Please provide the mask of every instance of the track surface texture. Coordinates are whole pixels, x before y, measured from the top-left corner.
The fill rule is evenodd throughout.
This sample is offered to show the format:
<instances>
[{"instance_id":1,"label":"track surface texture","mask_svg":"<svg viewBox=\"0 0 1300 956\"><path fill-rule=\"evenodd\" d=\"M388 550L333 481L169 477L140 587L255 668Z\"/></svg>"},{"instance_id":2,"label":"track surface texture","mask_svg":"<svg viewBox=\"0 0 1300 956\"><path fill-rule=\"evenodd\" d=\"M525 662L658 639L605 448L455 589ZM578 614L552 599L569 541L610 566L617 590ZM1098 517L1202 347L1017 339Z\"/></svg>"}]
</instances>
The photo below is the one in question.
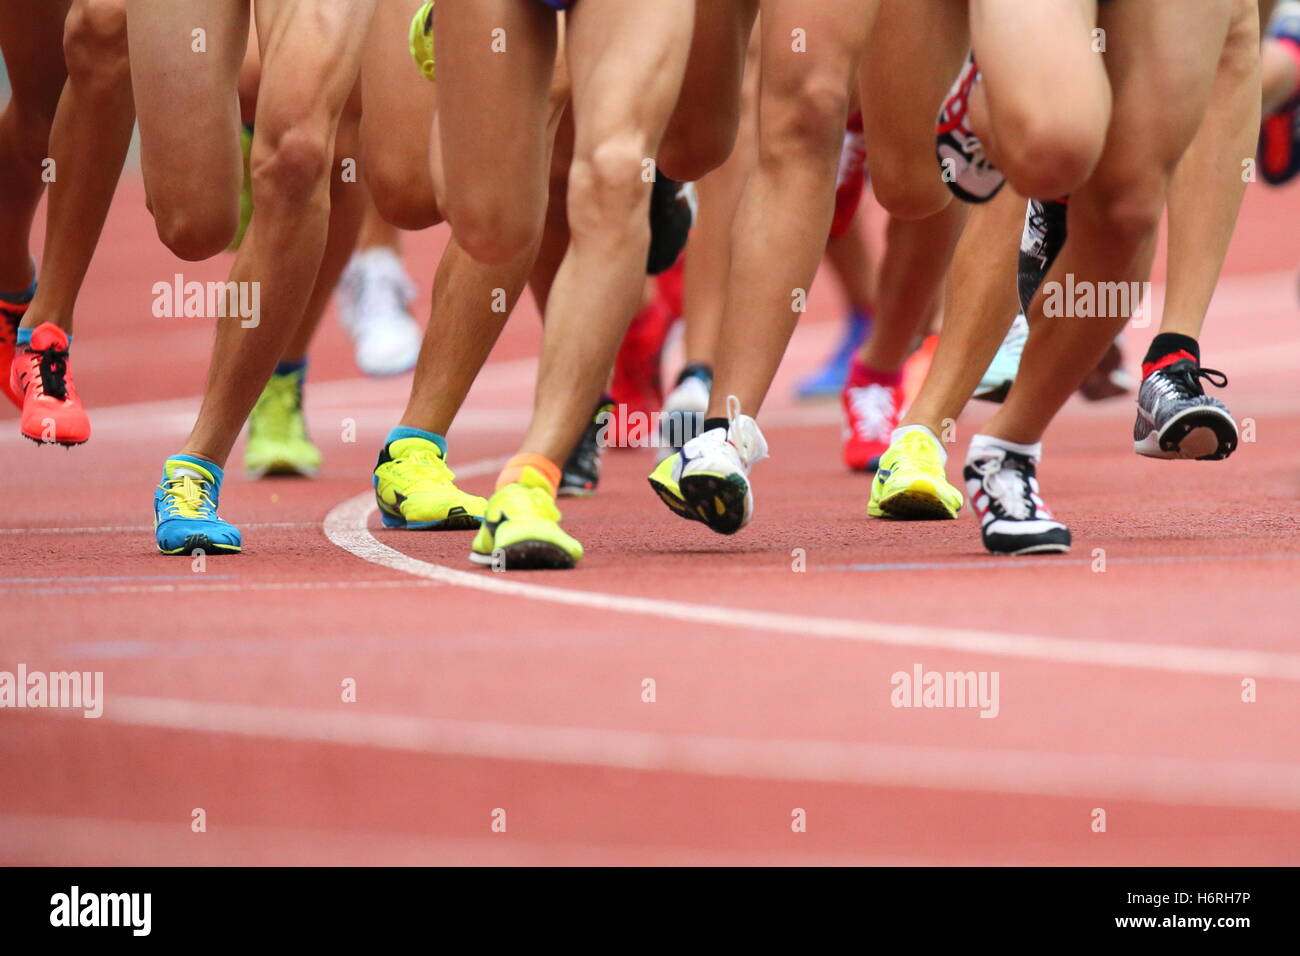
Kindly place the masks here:
<instances>
[{"instance_id":1,"label":"track surface texture","mask_svg":"<svg viewBox=\"0 0 1300 956\"><path fill-rule=\"evenodd\" d=\"M38 447L18 437L14 411L0 411L0 589L6 597L0 670L103 671L105 704L99 720L55 710L0 710L0 863L18 864L1295 864L1300 858L1300 662L1295 621L1300 564L1300 334L1296 282L1299 191L1251 190L1203 341L1204 362L1231 375L1224 399L1254 435L1228 462L1153 462L1131 453L1132 400L1070 404L1050 431L1040 476L1045 498L1075 533L1071 555L997 560L982 551L975 520L898 524L866 518L867 480L842 469L837 404L795 405L792 382L821 359L839 331L833 282L823 275L762 418L773 456L754 471L757 518L729 538L672 516L648 489L649 450L611 451L598 495L562 503L566 528L587 545L587 559L573 573L496 573L467 563L471 534L384 531L367 494L378 443L400 413L410 379L362 380L332 314L319 335L306 396L311 428L326 457L319 479L247 481L232 460L221 512L244 528L246 553L193 564L154 553L151 493L163 457L181 446L198 405L212 322L151 317L152 284L163 280L224 278L228 257L196 265L172 260L155 239L138 179L127 175L80 306L73 365L96 432L79 450ZM448 439L465 488L484 494L527 423L540 332L534 308L522 305ZM984 673L999 680L996 718L974 709L893 707L891 675L923 671ZM427 297L444 231L410 237L406 256ZM973 406L959 423L950 476L988 410ZM1127 359L1134 372L1152 329L1127 332Z\"/></svg>"}]
</instances>

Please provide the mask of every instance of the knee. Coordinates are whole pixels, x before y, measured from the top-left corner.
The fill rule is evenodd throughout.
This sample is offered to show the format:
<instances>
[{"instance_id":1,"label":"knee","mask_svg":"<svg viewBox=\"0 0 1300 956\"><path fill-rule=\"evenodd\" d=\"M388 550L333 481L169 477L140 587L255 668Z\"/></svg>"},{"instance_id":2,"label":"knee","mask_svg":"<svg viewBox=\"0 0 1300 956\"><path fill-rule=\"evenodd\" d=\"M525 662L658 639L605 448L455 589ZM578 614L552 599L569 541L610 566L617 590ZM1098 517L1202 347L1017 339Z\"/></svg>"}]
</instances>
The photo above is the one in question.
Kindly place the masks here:
<instances>
[{"instance_id":1,"label":"knee","mask_svg":"<svg viewBox=\"0 0 1300 956\"><path fill-rule=\"evenodd\" d=\"M457 242L474 259L488 265L505 265L532 254L540 242L545 211L538 202L535 213L529 203L520 204L517 198L478 190L466 190L447 198L446 214Z\"/></svg>"},{"instance_id":2,"label":"knee","mask_svg":"<svg viewBox=\"0 0 1300 956\"><path fill-rule=\"evenodd\" d=\"M576 233L588 233L613 230L624 234L630 222L640 221L654 172L654 163L648 156L648 147L644 138L636 133L609 136L588 150L578 149L569 172L568 209L571 229Z\"/></svg>"},{"instance_id":3,"label":"knee","mask_svg":"<svg viewBox=\"0 0 1300 956\"><path fill-rule=\"evenodd\" d=\"M329 123L324 117L314 117L281 125L273 121L260 124L250 160L250 170L255 208L291 205L296 206L314 201L327 202L329 171L332 157Z\"/></svg>"},{"instance_id":4,"label":"knee","mask_svg":"<svg viewBox=\"0 0 1300 956\"><path fill-rule=\"evenodd\" d=\"M98 87L110 87L126 82L129 77L129 70L125 0L78 0L70 11L65 27L63 45L70 78L74 81Z\"/></svg>"},{"instance_id":5,"label":"knee","mask_svg":"<svg viewBox=\"0 0 1300 956\"><path fill-rule=\"evenodd\" d=\"M760 139L760 162L782 161L790 157L838 155L842 146L849 103L849 91L842 79L832 76L814 76L802 77L795 85L773 91L770 99L762 105L762 119L765 125L764 134Z\"/></svg>"},{"instance_id":6,"label":"knee","mask_svg":"<svg viewBox=\"0 0 1300 956\"><path fill-rule=\"evenodd\" d=\"M1103 121L1092 122L1062 113L1044 118L1016 117L998 126L998 162L1002 171L1020 194L1036 198L1055 198L1076 191L1091 175L1100 157L1105 143L1106 125Z\"/></svg>"},{"instance_id":7,"label":"knee","mask_svg":"<svg viewBox=\"0 0 1300 956\"><path fill-rule=\"evenodd\" d=\"M228 248L238 227L238 212L236 208L222 209L216 207L202 208L187 205L163 209L151 203L157 231L160 239L175 256L187 261L199 261L207 259Z\"/></svg>"},{"instance_id":8,"label":"knee","mask_svg":"<svg viewBox=\"0 0 1300 956\"><path fill-rule=\"evenodd\" d=\"M426 170L417 174L395 163L371 159L366 162L365 182L376 210L385 221L403 230L415 231L439 224L443 220Z\"/></svg>"},{"instance_id":9,"label":"knee","mask_svg":"<svg viewBox=\"0 0 1300 956\"><path fill-rule=\"evenodd\" d=\"M736 145L738 122L726 123L722 122L706 123L693 122L673 125L666 135L658 154L657 165L668 176L682 182L696 181L726 162Z\"/></svg>"},{"instance_id":10,"label":"knee","mask_svg":"<svg viewBox=\"0 0 1300 956\"><path fill-rule=\"evenodd\" d=\"M881 206L895 219L912 221L929 218L944 210L953 199L953 195L942 180L939 167L927 160L922 174L918 176L915 162L908 162L905 157L888 155L879 149L868 154L872 193Z\"/></svg>"},{"instance_id":11,"label":"knee","mask_svg":"<svg viewBox=\"0 0 1300 956\"><path fill-rule=\"evenodd\" d=\"M1071 237L1081 230L1075 225L1076 218L1083 231L1090 231L1097 237L1095 242L1126 255L1143 243L1154 239L1158 231L1165 206L1167 182L1159 177L1129 177L1113 182L1104 181L1091 183L1086 193L1079 194L1080 203L1071 200Z\"/></svg>"}]
</instances>

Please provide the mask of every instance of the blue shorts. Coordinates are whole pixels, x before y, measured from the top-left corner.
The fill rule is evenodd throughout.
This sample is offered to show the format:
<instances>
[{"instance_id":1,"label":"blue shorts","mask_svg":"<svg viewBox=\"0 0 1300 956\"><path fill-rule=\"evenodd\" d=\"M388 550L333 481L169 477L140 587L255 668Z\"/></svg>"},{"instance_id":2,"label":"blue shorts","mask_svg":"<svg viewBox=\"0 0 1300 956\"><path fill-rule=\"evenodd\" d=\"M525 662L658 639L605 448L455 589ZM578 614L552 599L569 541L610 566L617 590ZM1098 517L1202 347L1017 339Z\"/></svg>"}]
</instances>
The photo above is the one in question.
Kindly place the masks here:
<instances>
[{"instance_id":1,"label":"blue shorts","mask_svg":"<svg viewBox=\"0 0 1300 956\"><path fill-rule=\"evenodd\" d=\"M543 4L557 11L562 11L571 8L578 0L540 0Z\"/></svg>"}]
</instances>

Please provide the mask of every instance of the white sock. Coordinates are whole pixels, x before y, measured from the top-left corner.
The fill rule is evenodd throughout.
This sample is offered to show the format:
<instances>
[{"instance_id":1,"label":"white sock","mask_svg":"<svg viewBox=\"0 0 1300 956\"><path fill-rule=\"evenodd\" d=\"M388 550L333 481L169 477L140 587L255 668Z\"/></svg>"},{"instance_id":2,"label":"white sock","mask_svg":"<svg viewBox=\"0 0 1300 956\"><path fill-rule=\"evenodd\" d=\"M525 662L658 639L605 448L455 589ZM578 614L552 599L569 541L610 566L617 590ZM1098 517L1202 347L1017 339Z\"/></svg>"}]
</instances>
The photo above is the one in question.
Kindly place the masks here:
<instances>
[{"instance_id":1,"label":"white sock","mask_svg":"<svg viewBox=\"0 0 1300 956\"><path fill-rule=\"evenodd\" d=\"M985 434L976 434L971 438L967 459L969 461L979 457L981 450L994 448L1017 453L1029 457L1035 464L1041 460L1042 448L1042 442L1027 444L1017 443Z\"/></svg>"}]
</instances>

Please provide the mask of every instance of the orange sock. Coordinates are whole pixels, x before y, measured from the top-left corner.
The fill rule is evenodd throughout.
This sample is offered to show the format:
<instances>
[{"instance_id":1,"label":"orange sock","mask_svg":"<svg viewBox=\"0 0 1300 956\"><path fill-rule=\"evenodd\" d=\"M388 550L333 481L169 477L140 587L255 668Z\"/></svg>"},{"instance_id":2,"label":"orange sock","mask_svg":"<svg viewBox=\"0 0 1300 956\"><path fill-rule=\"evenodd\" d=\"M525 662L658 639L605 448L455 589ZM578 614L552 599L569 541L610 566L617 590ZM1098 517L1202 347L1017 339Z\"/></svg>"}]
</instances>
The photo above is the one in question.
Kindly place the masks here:
<instances>
[{"instance_id":1,"label":"orange sock","mask_svg":"<svg viewBox=\"0 0 1300 956\"><path fill-rule=\"evenodd\" d=\"M548 481L553 495L558 487L561 475L561 468L543 455L532 453L522 453L516 455L509 460L497 479L495 488L498 490L507 484L519 481L525 467L532 467Z\"/></svg>"}]
</instances>

